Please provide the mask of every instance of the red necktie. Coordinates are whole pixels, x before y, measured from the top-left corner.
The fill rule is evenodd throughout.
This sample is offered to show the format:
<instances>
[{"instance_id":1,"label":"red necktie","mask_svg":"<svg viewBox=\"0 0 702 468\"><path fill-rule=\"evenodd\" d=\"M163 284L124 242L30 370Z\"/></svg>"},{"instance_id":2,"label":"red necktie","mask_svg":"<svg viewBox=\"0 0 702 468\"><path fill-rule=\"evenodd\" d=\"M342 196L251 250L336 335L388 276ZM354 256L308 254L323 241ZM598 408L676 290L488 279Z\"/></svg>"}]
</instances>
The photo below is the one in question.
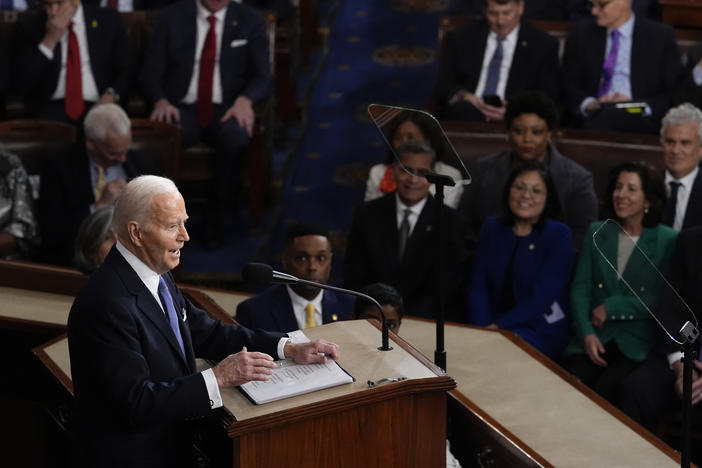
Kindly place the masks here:
<instances>
[{"instance_id":1,"label":"red necktie","mask_svg":"<svg viewBox=\"0 0 702 468\"><path fill-rule=\"evenodd\" d=\"M210 15L208 18L210 25L202 50L199 67L198 97L197 106L197 122L199 126L203 128L208 126L211 122L213 118L213 104L212 100L213 88L213 80L216 51L216 40L215 23L216 19L214 15Z\"/></svg>"},{"instance_id":2,"label":"red necktie","mask_svg":"<svg viewBox=\"0 0 702 468\"><path fill-rule=\"evenodd\" d=\"M82 92L82 81L80 52L77 37L73 30L73 22L69 23L68 44L68 50L66 64L66 78L65 109L66 113L70 119L76 120L83 114L84 108L84 102Z\"/></svg>"}]
</instances>

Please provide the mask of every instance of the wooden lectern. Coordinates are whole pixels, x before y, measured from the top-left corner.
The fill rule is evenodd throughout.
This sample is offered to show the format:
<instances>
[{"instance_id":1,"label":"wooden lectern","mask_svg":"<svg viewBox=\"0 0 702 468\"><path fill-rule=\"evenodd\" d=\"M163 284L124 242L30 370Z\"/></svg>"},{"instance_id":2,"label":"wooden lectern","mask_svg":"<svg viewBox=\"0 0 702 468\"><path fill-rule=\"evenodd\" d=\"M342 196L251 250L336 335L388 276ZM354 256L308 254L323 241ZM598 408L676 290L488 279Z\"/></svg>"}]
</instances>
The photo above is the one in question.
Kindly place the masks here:
<instances>
[{"instance_id":1,"label":"wooden lectern","mask_svg":"<svg viewBox=\"0 0 702 468\"><path fill-rule=\"evenodd\" d=\"M379 330L367 320L332 323L303 331L312 340L320 338L337 343L341 351L340 365L357 380L352 383L261 405L254 405L236 388L222 390L224 408L216 412L228 438L225 444L219 444L220 450L228 450L231 455L215 459L231 459L231 466L248 468L280 466L389 467L445 467L446 437L446 393L455 387L454 381L400 338L392 337L393 351L377 350L381 343ZM67 389L72 390L67 340L63 338L38 348L34 351ZM367 382L400 377L407 379L370 388Z\"/></svg>"}]
</instances>

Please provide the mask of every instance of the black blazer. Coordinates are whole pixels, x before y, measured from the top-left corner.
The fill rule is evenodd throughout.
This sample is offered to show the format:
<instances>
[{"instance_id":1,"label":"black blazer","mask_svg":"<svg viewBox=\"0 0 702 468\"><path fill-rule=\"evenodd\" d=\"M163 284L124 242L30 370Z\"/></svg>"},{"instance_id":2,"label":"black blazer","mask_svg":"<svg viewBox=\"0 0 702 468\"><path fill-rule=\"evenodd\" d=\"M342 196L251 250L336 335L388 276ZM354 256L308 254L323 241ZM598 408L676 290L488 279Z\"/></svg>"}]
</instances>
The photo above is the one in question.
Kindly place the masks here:
<instances>
[{"instance_id":1,"label":"black blazer","mask_svg":"<svg viewBox=\"0 0 702 468\"><path fill-rule=\"evenodd\" d=\"M255 296L244 301L237 306L236 319L241 325L254 329L261 329L286 333L292 331L298 330L299 326L295 317L290 297L284 285L275 285ZM352 296L337 294L331 291L324 291L322 299L322 318L324 324L342 320L347 320L351 318L355 301Z\"/></svg>"},{"instance_id":2,"label":"black blazer","mask_svg":"<svg viewBox=\"0 0 702 468\"><path fill-rule=\"evenodd\" d=\"M107 88L114 88L123 99L131 92L136 76L137 69L130 41L127 37L121 16L113 9L83 5L83 9L91 68L99 95L103 94ZM51 97L56 88L61 67L61 48L59 43L54 50L53 60L48 60L38 47L45 33L46 13L42 11L28 16L21 29L20 47L16 59L15 81L17 89L24 95L28 114L35 114Z\"/></svg>"},{"instance_id":3,"label":"black blazer","mask_svg":"<svg viewBox=\"0 0 702 468\"><path fill-rule=\"evenodd\" d=\"M170 274L163 275L173 298L179 318L185 352L183 356L166 316L151 293L119 252L114 247L103 264L91 277L75 299L68 318L68 339L76 404L76 436L87 466L99 467L134 466L164 467L189 465L192 442L185 420L208 414L210 403L204 380L198 373L195 364L195 357L219 360L246 347L251 350L265 352L275 357L280 334L257 332L211 319L204 311L196 307L180 293Z\"/></svg>"},{"instance_id":4,"label":"black blazer","mask_svg":"<svg viewBox=\"0 0 702 468\"><path fill-rule=\"evenodd\" d=\"M687 53L686 70L684 78L681 82L676 92L675 99L675 104L679 104L684 102L688 102L698 107L698 108L702 106L702 86L698 86L694 81L692 73L693 68L699 63L702 58L702 43L698 43L689 49Z\"/></svg>"},{"instance_id":5,"label":"black blazer","mask_svg":"<svg viewBox=\"0 0 702 468\"><path fill-rule=\"evenodd\" d=\"M383 282L395 287L403 297L406 314L434 318L437 302L435 293L438 273L437 250L439 242L436 226L436 201L430 195L408 240L402 263L398 259L398 234L395 193L362 204L355 212L347 240L344 283L347 288L358 289L375 282ZM461 236L454 210L443 205L444 273L447 310L458 300L458 290L465 280L465 248L459 240ZM454 310L457 314L463 311Z\"/></svg>"},{"instance_id":6,"label":"black blazer","mask_svg":"<svg viewBox=\"0 0 702 468\"><path fill-rule=\"evenodd\" d=\"M523 91L530 90L542 91L557 100L559 89L559 74L558 44L555 38L523 21L521 25L505 91L506 98ZM445 106L452 96L461 89L473 93L479 81L490 26L485 21L464 26L446 36L444 48L441 55L436 92L437 102Z\"/></svg>"},{"instance_id":7,"label":"black blazer","mask_svg":"<svg viewBox=\"0 0 702 468\"><path fill-rule=\"evenodd\" d=\"M693 183L690 194L682 226L682 230L697 226L702 226L702 167L699 167L698 173ZM666 203L672 203L669 199Z\"/></svg>"},{"instance_id":8,"label":"black blazer","mask_svg":"<svg viewBox=\"0 0 702 468\"><path fill-rule=\"evenodd\" d=\"M71 150L48 159L41 172L40 195L38 203L38 215L42 240L42 261L64 265L70 265L74 247L74 241L81 223L90 213L90 207L95 201L90 174L89 157L83 144L77 144ZM130 151L123 166L128 179L145 174L156 174L156 169L153 158Z\"/></svg>"},{"instance_id":9,"label":"black blazer","mask_svg":"<svg viewBox=\"0 0 702 468\"><path fill-rule=\"evenodd\" d=\"M672 27L637 16L634 25L631 58L631 83L632 99L643 100L651 107L653 119L659 120L671 105L671 97L683 72L681 58ZM592 17L573 24L566 45L563 61L563 78L568 108L573 115L579 115L579 106L586 97L595 97L598 91L605 56L607 28L597 26Z\"/></svg>"},{"instance_id":10,"label":"black blazer","mask_svg":"<svg viewBox=\"0 0 702 468\"><path fill-rule=\"evenodd\" d=\"M196 33L196 0L183 0L162 10L148 47L140 77L140 87L145 98L152 104L165 97L171 104L176 105L180 102L187 92L194 68ZM241 95L249 97L255 104L269 94L271 86L268 47L265 23L262 14L250 7L231 1L227 7L222 38L218 38L221 46L219 61L224 105L231 106L237 97Z\"/></svg>"}]
</instances>

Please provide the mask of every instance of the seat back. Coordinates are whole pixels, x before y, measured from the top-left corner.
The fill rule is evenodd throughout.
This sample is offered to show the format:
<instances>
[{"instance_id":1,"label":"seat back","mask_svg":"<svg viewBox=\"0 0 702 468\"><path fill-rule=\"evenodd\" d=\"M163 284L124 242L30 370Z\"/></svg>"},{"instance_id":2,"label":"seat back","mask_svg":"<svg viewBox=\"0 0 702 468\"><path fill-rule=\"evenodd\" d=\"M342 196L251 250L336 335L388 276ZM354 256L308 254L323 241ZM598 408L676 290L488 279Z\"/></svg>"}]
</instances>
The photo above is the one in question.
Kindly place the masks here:
<instances>
[{"instance_id":1,"label":"seat back","mask_svg":"<svg viewBox=\"0 0 702 468\"><path fill-rule=\"evenodd\" d=\"M166 123L158 122L146 119L136 118L138 119L131 119L133 140L132 145L132 149L149 156L153 157L159 174L169 178L177 182L180 178L181 146L181 130L178 126Z\"/></svg>"}]
</instances>

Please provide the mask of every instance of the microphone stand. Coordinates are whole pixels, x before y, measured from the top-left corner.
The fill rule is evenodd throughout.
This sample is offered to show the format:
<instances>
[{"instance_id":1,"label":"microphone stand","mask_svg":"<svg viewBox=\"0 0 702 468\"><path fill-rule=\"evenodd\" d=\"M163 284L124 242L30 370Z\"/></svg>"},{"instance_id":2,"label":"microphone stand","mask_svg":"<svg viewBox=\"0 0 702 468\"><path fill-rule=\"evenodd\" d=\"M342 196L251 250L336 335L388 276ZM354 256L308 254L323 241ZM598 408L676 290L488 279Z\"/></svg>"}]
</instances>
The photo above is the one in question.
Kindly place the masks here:
<instances>
[{"instance_id":1,"label":"microphone stand","mask_svg":"<svg viewBox=\"0 0 702 468\"><path fill-rule=\"evenodd\" d=\"M435 198L437 202L437 235L439 240L438 244L437 261L438 268L436 288L437 303L436 324L436 335L435 364L446 371L446 353L444 343L445 313L444 278L444 254L443 221L444 186L455 186L455 182L450 176L434 173L428 173L423 175L429 182L435 186Z\"/></svg>"}]
</instances>

